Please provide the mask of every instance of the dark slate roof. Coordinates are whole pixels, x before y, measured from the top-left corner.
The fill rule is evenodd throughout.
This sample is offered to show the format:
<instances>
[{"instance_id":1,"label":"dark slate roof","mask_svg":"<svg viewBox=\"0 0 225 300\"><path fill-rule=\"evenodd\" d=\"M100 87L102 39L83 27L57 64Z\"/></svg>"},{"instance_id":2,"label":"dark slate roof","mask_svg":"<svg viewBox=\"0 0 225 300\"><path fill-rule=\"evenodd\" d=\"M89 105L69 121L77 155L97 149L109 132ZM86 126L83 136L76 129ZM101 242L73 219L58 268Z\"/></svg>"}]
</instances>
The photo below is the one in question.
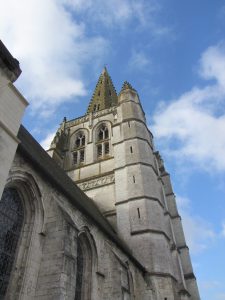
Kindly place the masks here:
<instances>
[{"instance_id":1,"label":"dark slate roof","mask_svg":"<svg viewBox=\"0 0 225 300\"><path fill-rule=\"evenodd\" d=\"M49 182L53 184L56 189L66 196L69 201L73 205L89 217L121 250L126 253L131 260L142 270L140 271L146 272L145 268L139 263L135 257L133 257L130 251L125 244L121 241L108 222L101 213L93 201L77 186L65 172L46 152L40 145L25 128L21 125L18 133L18 137L20 141L17 151L20 153L30 161L37 171L39 171Z\"/></svg>"},{"instance_id":2,"label":"dark slate roof","mask_svg":"<svg viewBox=\"0 0 225 300\"><path fill-rule=\"evenodd\" d=\"M14 58L5 46L1 40L0 41L0 55L1 63L5 65L8 69L10 71L14 74L12 82L13 81L15 81L20 75L22 71L21 71L18 60Z\"/></svg>"}]
</instances>

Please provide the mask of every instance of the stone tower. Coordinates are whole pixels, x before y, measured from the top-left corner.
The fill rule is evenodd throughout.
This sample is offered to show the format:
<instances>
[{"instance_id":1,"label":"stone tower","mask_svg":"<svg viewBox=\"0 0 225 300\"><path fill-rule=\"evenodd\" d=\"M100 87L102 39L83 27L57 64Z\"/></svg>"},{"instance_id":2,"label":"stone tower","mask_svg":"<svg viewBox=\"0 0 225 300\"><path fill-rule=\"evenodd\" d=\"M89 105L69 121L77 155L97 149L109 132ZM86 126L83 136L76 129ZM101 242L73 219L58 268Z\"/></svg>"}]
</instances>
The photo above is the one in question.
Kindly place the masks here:
<instances>
[{"instance_id":1,"label":"stone tower","mask_svg":"<svg viewBox=\"0 0 225 300\"><path fill-rule=\"evenodd\" d=\"M133 254L146 269L149 275L149 285L152 290L152 299L168 300L183 299L189 299L196 300L200 299L197 286L190 259L189 252L184 236L180 217L177 210L175 198L172 188L169 175L166 171L159 153L154 150L153 137L147 126L144 112L137 92L129 83L125 82L118 96L106 67L100 76L86 113L84 116L68 121L64 118L57 132L48 152L87 195L94 200L102 213L109 221L117 233L129 247Z\"/></svg>"}]
</instances>

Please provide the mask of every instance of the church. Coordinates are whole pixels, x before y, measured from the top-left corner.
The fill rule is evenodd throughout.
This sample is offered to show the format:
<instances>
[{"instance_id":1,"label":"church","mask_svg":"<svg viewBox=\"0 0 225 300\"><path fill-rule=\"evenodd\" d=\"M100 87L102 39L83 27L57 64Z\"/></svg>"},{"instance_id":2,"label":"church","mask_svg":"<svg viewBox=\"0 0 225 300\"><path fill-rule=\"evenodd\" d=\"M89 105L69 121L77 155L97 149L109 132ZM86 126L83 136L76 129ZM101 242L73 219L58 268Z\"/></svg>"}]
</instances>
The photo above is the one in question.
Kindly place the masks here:
<instances>
[{"instance_id":1,"label":"church","mask_svg":"<svg viewBox=\"0 0 225 300\"><path fill-rule=\"evenodd\" d=\"M118 95L106 67L101 73L85 114L72 120L63 119L47 153L20 123L24 111L28 103L13 84L21 72L18 62L1 41L0 43L0 188L0 300L140 300L200 300L198 289L183 231L182 225L169 175L160 154L155 148L152 134L146 123L145 114L137 92L130 83L124 82Z\"/></svg>"}]
</instances>

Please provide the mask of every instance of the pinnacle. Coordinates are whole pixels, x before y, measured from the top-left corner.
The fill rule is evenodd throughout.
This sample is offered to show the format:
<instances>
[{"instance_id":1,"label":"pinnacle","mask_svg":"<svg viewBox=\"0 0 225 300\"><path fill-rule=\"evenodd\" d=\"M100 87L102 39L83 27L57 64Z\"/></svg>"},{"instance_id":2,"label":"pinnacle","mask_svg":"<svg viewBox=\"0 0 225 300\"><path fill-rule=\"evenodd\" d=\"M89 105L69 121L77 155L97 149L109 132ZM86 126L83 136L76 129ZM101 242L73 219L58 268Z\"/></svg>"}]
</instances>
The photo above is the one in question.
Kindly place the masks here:
<instances>
[{"instance_id":1,"label":"pinnacle","mask_svg":"<svg viewBox=\"0 0 225 300\"><path fill-rule=\"evenodd\" d=\"M123 91L127 89L131 89L131 90L135 91L135 90L132 86L128 81L125 81L123 84L121 91Z\"/></svg>"},{"instance_id":2,"label":"pinnacle","mask_svg":"<svg viewBox=\"0 0 225 300\"><path fill-rule=\"evenodd\" d=\"M104 67L101 74L103 75L103 74L107 73L108 75L108 72L106 66L104 66Z\"/></svg>"}]
</instances>

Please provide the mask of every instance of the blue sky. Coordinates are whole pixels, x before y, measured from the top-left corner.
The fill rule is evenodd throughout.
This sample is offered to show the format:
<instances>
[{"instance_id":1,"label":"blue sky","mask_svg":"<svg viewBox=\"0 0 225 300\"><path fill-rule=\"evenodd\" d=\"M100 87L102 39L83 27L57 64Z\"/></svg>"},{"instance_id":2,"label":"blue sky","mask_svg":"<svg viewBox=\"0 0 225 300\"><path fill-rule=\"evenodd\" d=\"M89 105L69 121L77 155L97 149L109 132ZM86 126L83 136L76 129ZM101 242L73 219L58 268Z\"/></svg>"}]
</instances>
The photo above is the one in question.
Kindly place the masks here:
<instances>
[{"instance_id":1,"label":"blue sky","mask_svg":"<svg viewBox=\"0 0 225 300\"><path fill-rule=\"evenodd\" d=\"M64 116L70 119L84 115L97 80L104 65L106 64L117 91L120 91L123 81L128 80L138 92L145 111L150 129L154 134L156 147L160 150L167 168L171 175L184 226L201 295L202 300L225 300L225 118L225 1L201 0L197 1L163 0L106 0L20 0L0 0L0 37L14 56L19 60L23 73L15 84L30 103L23 120L24 124L41 144L46 147Z\"/></svg>"}]
</instances>

